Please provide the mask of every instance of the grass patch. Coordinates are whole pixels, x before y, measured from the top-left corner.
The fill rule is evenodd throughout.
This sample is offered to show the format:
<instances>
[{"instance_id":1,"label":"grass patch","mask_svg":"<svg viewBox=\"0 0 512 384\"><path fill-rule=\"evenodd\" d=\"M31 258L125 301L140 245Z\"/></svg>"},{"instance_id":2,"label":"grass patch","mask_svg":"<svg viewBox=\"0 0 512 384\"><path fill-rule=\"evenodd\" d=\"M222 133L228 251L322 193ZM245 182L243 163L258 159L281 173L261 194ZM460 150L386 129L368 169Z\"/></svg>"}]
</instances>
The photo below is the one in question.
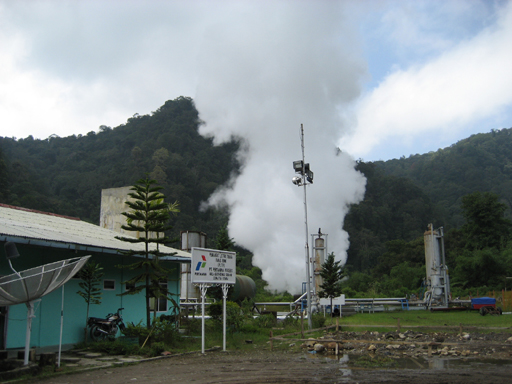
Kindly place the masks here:
<instances>
[{"instance_id":1,"label":"grass patch","mask_svg":"<svg viewBox=\"0 0 512 384\"><path fill-rule=\"evenodd\" d=\"M497 316L481 316L477 311L451 312L405 311L395 311L370 314L358 314L338 319L340 330L357 332L372 331L387 332L396 331L399 319L402 332L408 329L420 332L459 332L461 323L463 331L473 332L472 327L478 327L478 333L495 332L512 333L512 328L510 324L511 317L507 315ZM273 348L277 350L290 350L299 349L301 343L286 338L295 339L300 338L301 324L300 319L290 319L276 323L270 314L256 319L244 318L242 323L238 329L228 329L226 336L226 346L227 350L245 351L270 348L269 338L271 331L273 336L290 335L281 340L274 340ZM139 354L147 356L155 356L164 351L169 351L173 353L182 353L201 350L201 326L200 321L191 321L188 325L188 333L184 336L175 331L172 338L167 338L170 342L157 338L152 338L151 342L143 349L119 341L91 344L89 348L112 354ZM223 333L218 321L207 320L205 334L205 349L223 346ZM321 327L334 326L337 318L325 317L316 315L313 322L314 327ZM304 324L305 338L318 338L325 335L324 329L307 333L307 320ZM505 328L498 330L494 327L500 327Z\"/></svg>"},{"instance_id":2,"label":"grass patch","mask_svg":"<svg viewBox=\"0 0 512 384\"><path fill-rule=\"evenodd\" d=\"M397 326L399 318L401 328L412 327L409 329L419 328L434 332L437 326L439 331L447 331L447 327L459 327L461 323L463 327L480 327L479 331L496 332L496 327L501 328L508 328L508 330L500 330L506 332L512 332L510 326L512 318L508 315L494 316L490 315L482 316L476 311L433 312L427 311L396 311L392 312L383 312L368 314L357 314L339 319L339 325L345 330L348 328L353 331L361 331L360 326L368 326L367 330L377 330L388 331L391 329L382 327L378 330L378 326L388 326L392 328ZM336 323L335 319L329 318L326 324L332 325Z\"/></svg>"}]
</instances>

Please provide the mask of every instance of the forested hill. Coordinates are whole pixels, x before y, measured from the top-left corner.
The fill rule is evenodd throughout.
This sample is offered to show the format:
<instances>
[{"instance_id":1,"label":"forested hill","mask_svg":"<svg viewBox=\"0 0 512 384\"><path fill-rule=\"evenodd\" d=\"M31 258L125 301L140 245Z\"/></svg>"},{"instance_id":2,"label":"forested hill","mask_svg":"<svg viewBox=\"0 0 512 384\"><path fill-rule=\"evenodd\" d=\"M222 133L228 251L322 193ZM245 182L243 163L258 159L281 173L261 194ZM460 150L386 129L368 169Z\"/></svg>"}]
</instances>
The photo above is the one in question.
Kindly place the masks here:
<instances>
[{"instance_id":1,"label":"forested hill","mask_svg":"<svg viewBox=\"0 0 512 384\"><path fill-rule=\"evenodd\" d=\"M219 146L213 146L212 140L199 135L198 129L200 122L193 102L190 98L180 97L166 103L150 115L135 115L124 124L114 128L101 126L97 132L92 131L85 135L75 135L67 137L52 136L41 141L32 137L16 139L0 137L0 202L23 207L78 217L99 225L101 189L132 185L147 173L162 186L168 202L179 201L181 211L173 223L175 231L184 230L201 230L213 236L226 221L226 215L216 211L199 212L200 203L206 200L216 188L226 182L232 173L238 170L235 154L239 143L233 142Z\"/></svg>"},{"instance_id":2,"label":"forested hill","mask_svg":"<svg viewBox=\"0 0 512 384\"><path fill-rule=\"evenodd\" d=\"M464 222L460 209L461 199L464 195L477 191L496 193L508 207L508 217L510 217L512 205L512 128L508 129L493 130L489 133L476 134L458 142L447 148L421 155L375 163L380 168L388 175L408 178L424 192L438 208L441 215L442 225L449 228L460 227Z\"/></svg>"},{"instance_id":3,"label":"forested hill","mask_svg":"<svg viewBox=\"0 0 512 384\"><path fill-rule=\"evenodd\" d=\"M220 186L239 170L236 154L240 144L235 141L219 146L213 146L212 139L202 137L197 131L201 120L191 98L180 97L167 102L150 115L134 115L124 124L114 128L104 126L87 134L62 137L52 136L46 139L0 137L0 202L13 205L77 217L99 224L101 189L132 185L147 173L162 186L168 202L179 201L181 211L174 219L174 236L181 230L199 230L207 233L212 240L227 221L226 212L210 209L202 213L198 207ZM475 191L494 192L508 208L508 218L512 201L512 129L501 129L485 134L474 135L451 146L431 153L382 162L358 162L356 166L368 178L365 199L360 204L352 206L343 224L350 236L349 261L351 268L361 271L376 271L377 275L388 274L398 263L414 260L419 266L424 260L421 237L429 222L448 231L452 228L459 228L465 223L461 213L461 198Z\"/></svg>"},{"instance_id":4,"label":"forested hill","mask_svg":"<svg viewBox=\"0 0 512 384\"><path fill-rule=\"evenodd\" d=\"M344 229L350 234L350 247L348 253L348 262L354 270L369 271L382 264L382 257L391 245L387 242L398 240L409 242L421 237L430 222L436 227L444 227L446 231L461 227L464 223L461 207L462 197L476 191L495 193L508 208L505 213L507 217L511 218L512 196L512 129L503 129L484 134L476 134L447 148L421 155L415 155L405 158L375 162L358 162L357 167L367 178L367 187L364 201L352 207L345 220ZM419 242L419 253L415 251L421 262L423 245ZM410 254L411 250L403 252Z\"/></svg>"}]
</instances>

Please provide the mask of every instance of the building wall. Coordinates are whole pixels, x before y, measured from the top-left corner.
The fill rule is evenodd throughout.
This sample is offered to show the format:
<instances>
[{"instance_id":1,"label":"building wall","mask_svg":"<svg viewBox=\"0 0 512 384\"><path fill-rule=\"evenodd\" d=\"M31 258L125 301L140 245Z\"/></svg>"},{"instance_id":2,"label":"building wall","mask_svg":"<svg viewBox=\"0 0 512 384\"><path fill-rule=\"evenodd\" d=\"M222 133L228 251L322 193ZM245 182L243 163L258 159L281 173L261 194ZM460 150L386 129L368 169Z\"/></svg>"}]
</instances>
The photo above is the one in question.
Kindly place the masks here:
<instances>
[{"instance_id":1,"label":"building wall","mask_svg":"<svg viewBox=\"0 0 512 384\"><path fill-rule=\"evenodd\" d=\"M89 316L96 317L104 317L108 314L124 307L123 318L126 324L132 322L145 324L146 315L145 308L145 295L144 291L136 295L118 296L127 289L122 282L138 274L138 272L120 268L116 266L130 264L137 259L124 256L98 253L92 254L90 260L100 264L104 269L103 279L115 280L115 290L102 290L102 304L90 306ZM35 317L32 321L31 347L45 347L59 344L61 316L62 287L40 299L42 300L35 303ZM86 323L87 305L84 299L78 295L80 279L73 278L64 285L64 320L62 344L73 344L83 341L84 327ZM91 253L76 252L68 250L43 248L24 245L17 245L20 257L12 260L14 268L19 271L55 261L84 256ZM27 307L24 303L8 307L5 348L24 348L25 344ZM168 290L176 299L179 304L179 293L180 263L162 262L163 265L172 270L168 278ZM7 275L12 273L5 257L0 257L0 275ZM172 303L168 302L169 311L156 314L172 314Z\"/></svg>"},{"instance_id":2,"label":"building wall","mask_svg":"<svg viewBox=\"0 0 512 384\"><path fill-rule=\"evenodd\" d=\"M105 189L101 190L100 227L112 230L119 233L129 234L133 236L135 234L122 230L121 226L126 224L126 217L121 214L129 209L128 208L125 203L130 199L128 193L132 192L130 186L125 187Z\"/></svg>"}]
</instances>

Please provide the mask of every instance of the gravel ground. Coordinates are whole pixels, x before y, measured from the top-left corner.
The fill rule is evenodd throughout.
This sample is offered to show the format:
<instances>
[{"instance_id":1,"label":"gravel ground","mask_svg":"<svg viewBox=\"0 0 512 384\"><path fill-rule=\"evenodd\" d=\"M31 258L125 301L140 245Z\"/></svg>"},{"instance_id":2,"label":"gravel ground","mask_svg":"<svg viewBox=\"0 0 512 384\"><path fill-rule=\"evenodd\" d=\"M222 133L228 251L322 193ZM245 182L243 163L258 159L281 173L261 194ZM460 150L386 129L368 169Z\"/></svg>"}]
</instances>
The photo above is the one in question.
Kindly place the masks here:
<instances>
[{"instance_id":1,"label":"gravel ground","mask_svg":"<svg viewBox=\"0 0 512 384\"><path fill-rule=\"evenodd\" d=\"M256 346L252 351L221 351L170 356L165 358L129 365L90 370L38 380L34 378L31 383L61 384L70 383L74 384L159 383L285 383L369 383L382 382L428 384L433 383L510 383L512 374L512 339L508 333L479 334L475 333L452 334L448 333L426 334L408 331L404 333L351 332L325 333L323 339L303 341L273 341L274 351L270 350L268 342L265 346ZM336 357L330 340L337 340L339 353ZM321 352L316 344L332 347Z\"/></svg>"},{"instance_id":2,"label":"gravel ground","mask_svg":"<svg viewBox=\"0 0 512 384\"><path fill-rule=\"evenodd\" d=\"M348 362L323 356L311 356L307 353L293 353L262 351L255 350L250 352L211 352L204 355L198 354L183 355L126 366L94 370L40 380L31 380L32 383L61 384L84 384L99 383L106 384L129 383L219 383L329 383L365 383L384 382L426 384L434 383L510 383L512 371L512 363L499 365L476 361L466 361L467 365L451 368L447 365L430 368L427 360L416 360L419 365L414 368L364 368L352 365Z\"/></svg>"}]
</instances>

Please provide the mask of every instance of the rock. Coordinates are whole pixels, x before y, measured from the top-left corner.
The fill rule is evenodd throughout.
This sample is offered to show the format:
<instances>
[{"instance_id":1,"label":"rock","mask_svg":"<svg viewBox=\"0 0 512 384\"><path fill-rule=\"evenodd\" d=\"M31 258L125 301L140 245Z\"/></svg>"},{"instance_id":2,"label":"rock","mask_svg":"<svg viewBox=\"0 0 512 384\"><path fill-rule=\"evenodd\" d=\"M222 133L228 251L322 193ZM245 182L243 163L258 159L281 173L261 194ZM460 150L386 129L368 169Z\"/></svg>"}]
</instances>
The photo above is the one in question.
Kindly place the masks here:
<instances>
[{"instance_id":1,"label":"rock","mask_svg":"<svg viewBox=\"0 0 512 384\"><path fill-rule=\"evenodd\" d=\"M326 346L327 349L330 350L335 350L336 348L337 343L335 342L329 342ZM338 343L338 348L341 349L341 347Z\"/></svg>"},{"instance_id":2,"label":"rock","mask_svg":"<svg viewBox=\"0 0 512 384\"><path fill-rule=\"evenodd\" d=\"M394 346L390 344L386 346L386 349L390 350L394 349Z\"/></svg>"},{"instance_id":3,"label":"rock","mask_svg":"<svg viewBox=\"0 0 512 384\"><path fill-rule=\"evenodd\" d=\"M83 356L86 358L94 358L92 359L100 357L103 355L100 353L88 353Z\"/></svg>"},{"instance_id":4,"label":"rock","mask_svg":"<svg viewBox=\"0 0 512 384\"><path fill-rule=\"evenodd\" d=\"M400 339L406 339L407 336L405 334L401 333L398 335Z\"/></svg>"}]
</instances>

